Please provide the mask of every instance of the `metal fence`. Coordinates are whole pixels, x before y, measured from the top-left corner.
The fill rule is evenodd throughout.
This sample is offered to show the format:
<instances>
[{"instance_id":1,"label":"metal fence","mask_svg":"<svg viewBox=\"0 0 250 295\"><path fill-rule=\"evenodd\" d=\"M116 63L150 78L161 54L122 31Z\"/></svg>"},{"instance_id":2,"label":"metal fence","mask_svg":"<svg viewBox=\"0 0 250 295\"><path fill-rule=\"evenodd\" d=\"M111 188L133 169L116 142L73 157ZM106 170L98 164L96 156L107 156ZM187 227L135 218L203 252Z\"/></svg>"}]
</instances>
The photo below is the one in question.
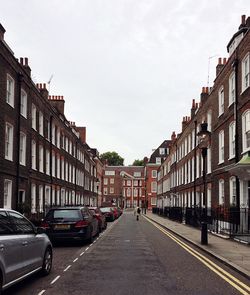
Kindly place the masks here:
<instances>
[{"instance_id":1,"label":"metal fence","mask_svg":"<svg viewBox=\"0 0 250 295\"><path fill-rule=\"evenodd\" d=\"M205 213L204 209L197 207L198 208L167 207L162 208L153 208L152 212L178 222L184 222L189 225L196 227L201 227L201 222L206 221L208 225L208 230L215 233L225 235L231 238L237 238L245 241L250 242L250 208L243 208L229 207L231 208L220 207L212 209L208 209Z\"/></svg>"}]
</instances>

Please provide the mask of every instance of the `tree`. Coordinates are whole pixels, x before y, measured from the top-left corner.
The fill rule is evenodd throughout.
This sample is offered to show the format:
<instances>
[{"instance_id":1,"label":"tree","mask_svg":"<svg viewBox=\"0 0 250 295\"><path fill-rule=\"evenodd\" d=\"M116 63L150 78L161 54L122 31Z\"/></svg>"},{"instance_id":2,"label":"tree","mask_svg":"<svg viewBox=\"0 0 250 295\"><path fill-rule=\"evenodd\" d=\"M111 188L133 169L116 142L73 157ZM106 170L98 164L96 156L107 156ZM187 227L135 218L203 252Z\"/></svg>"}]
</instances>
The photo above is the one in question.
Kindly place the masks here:
<instances>
[{"instance_id":1,"label":"tree","mask_svg":"<svg viewBox=\"0 0 250 295\"><path fill-rule=\"evenodd\" d=\"M144 166L144 160L141 160L138 159L134 160L134 161L132 165L135 166Z\"/></svg>"},{"instance_id":2,"label":"tree","mask_svg":"<svg viewBox=\"0 0 250 295\"><path fill-rule=\"evenodd\" d=\"M102 162L108 162L106 163L110 166L123 166L124 158L122 158L117 152L111 151L113 152L106 152L100 155L100 160L101 158Z\"/></svg>"}]
</instances>

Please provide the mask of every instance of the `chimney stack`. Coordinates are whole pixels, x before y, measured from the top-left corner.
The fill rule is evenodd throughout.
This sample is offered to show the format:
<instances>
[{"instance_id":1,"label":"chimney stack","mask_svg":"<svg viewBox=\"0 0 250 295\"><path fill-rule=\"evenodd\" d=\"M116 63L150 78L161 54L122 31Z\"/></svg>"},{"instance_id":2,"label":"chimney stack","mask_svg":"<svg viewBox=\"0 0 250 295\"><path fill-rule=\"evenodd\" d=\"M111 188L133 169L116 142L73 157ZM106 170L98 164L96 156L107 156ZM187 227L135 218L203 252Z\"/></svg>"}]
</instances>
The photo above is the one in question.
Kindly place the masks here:
<instances>
[{"instance_id":1,"label":"chimney stack","mask_svg":"<svg viewBox=\"0 0 250 295\"><path fill-rule=\"evenodd\" d=\"M191 119L193 119L195 115L197 107L196 108L196 103L194 98L192 101L191 115Z\"/></svg>"},{"instance_id":2,"label":"chimney stack","mask_svg":"<svg viewBox=\"0 0 250 295\"><path fill-rule=\"evenodd\" d=\"M30 68L28 63L28 59L27 57L23 58L21 56L20 60L20 64L22 67L26 72L29 76L30 78L31 74L31 68Z\"/></svg>"},{"instance_id":3,"label":"chimney stack","mask_svg":"<svg viewBox=\"0 0 250 295\"><path fill-rule=\"evenodd\" d=\"M81 143L86 143L86 127L76 127L76 129L79 133L80 137L80 140L83 142Z\"/></svg>"},{"instance_id":4,"label":"chimney stack","mask_svg":"<svg viewBox=\"0 0 250 295\"><path fill-rule=\"evenodd\" d=\"M56 96L52 95L54 96L49 95L48 98L51 105L56 108L59 113L64 115L64 109L65 101L63 96Z\"/></svg>"},{"instance_id":5,"label":"chimney stack","mask_svg":"<svg viewBox=\"0 0 250 295\"><path fill-rule=\"evenodd\" d=\"M244 26L245 26L246 22L246 15L242 15L241 18L241 25Z\"/></svg>"},{"instance_id":6,"label":"chimney stack","mask_svg":"<svg viewBox=\"0 0 250 295\"><path fill-rule=\"evenodd\" d=\"M3 41L4 39L5 30L3 26L0 24L0 41Z\"/></svg>"},{"instance_id":7,"label":"chimney stack","mask_svg":"<svg viewBox=\"0 0 250 295\"><path fill-rule=\"evenodd\" d=\"M206 101L209 95L209 88L207 87L202 87L202 91L200 95L200 98L201 104L204 104Z\"/></svg>"},{"instance_id":8,"label":"chimney stack","mask_svg":"<svg viewBox=\"0 0 250 295\"><path fill-rule=\"evenodd\" d=\"M221 56L218 60L218 63L216 67L216 78L218 76L224 66L224 62L226 62L226 58L223 58L223 62Z\"/></svg>"},{"instance_id":9,"label":"chimney stack","mask_svg":"<svg viewBox=\"0 0 250 295\"><path fill-rule=\"evenodd\" d=\"M49 93L46 87L46 83L38 83L40 84L36 84L36 85L40 92L42 96L46 101L47 99L48 101Z\"/></svg>"},{"instance_id":10,"label":"chimney stack","mask_svg":"<svg viewBox=\"0 0 250 295\"><path fill-rule=\"evenodd\" d=\"M171 136L171 140L174 141L175 141L176 137L176 135L175 131L173 131Z\"/></svg>"}]
</instances>

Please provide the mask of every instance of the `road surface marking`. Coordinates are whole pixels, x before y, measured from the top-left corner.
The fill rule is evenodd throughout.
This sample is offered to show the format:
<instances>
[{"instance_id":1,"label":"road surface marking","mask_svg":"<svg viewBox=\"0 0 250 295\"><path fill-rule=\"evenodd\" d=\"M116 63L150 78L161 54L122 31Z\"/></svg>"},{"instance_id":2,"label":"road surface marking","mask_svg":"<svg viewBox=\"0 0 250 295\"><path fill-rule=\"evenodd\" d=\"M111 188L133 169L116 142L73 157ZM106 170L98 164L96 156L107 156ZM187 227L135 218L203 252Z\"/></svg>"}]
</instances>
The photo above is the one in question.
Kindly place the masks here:
<instances>
[{"instance_id":1,"label":"road surface marking","mask_svg":"<svg viewBox=\"0 0 250 295\"><path fill-rule=\"evenodd\" d=\"M241 293L245 295L249 295L250 293L250 287L245 284L229 273L223 269L206 257L195 250L166 230L154 222L150 220L146 217L144 215L144 218L156 227L166 235L173 240L188 252L199 260L205 265L219 276L222 278L235 288Z\"/></svg>"},{"instance_id":2,"label":"road surface marking","mask_svg":"<svg viewBox=\"0 0 250 295\"><path fill-rule=\"evenodd\" d=\"M90 248L88 246L85 251L86 251Z\"/></svg>"},{"instance_id":3,"label":"road surface marking","mask_svg":"<svg viewBox=\"0 0 250 295\"><path fill-rule=\"evenodd\" d=\"M58 275L50 284L52 285L53 284L60 278L60 275Z\"/></svg>"},{"instance_id":4,"label":"road surface marking","mask_svg":"<svg viewBox=\"0 0 250 295\"><path fill-rule=\"evenodd\" d=\"M79 255L81 256L86 252L84 251Z\"/></svg>"},{"instance_id":5,"label":"road surface marking","mask_svg":"<svg viewBox=\"0 0 250 295\"><path fill-rule=\"evenodd\" d=\"M38 295L42 295L43 294L47 291L46 290L42 290L42 291L38 293Z\"/></svg>"},{"instance_id":6,"label":"road surface marking","mask_svg":"<svg viewBox=\"0 0 250 295\"><path fill-rule=\"evenodd\" d=\"M72 261L75 262L79 259L77 258L76 258Z\"/></svg>"},{"instance_id":7,"label":"road surface marking","mask_svg":"<svg viewBox=\"0 0 250 295\"><path fill-rule=\"evenodd\" d=\"M94 244L90 244L89 247L90 247Z\"/></svg>"},{"instance_id":8,"label":"road surface marking","mask_svg":"<svg viewBox=\"0 0 250 295\"><path fill-rule=\"evenodd\" d=\"M65 273L71 266L72 265L68 265L64 270Z\"/></svg>"}]
</instances>

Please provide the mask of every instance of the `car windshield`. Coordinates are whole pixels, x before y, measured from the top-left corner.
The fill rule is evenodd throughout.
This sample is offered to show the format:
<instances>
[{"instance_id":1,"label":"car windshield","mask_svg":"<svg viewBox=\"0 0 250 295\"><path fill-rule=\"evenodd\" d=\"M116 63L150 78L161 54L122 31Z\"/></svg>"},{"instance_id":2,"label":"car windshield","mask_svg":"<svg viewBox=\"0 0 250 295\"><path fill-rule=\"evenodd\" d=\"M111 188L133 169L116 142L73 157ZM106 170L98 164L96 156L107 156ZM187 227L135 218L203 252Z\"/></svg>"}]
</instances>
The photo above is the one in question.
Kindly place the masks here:
<instances>
[{"instance_id":1,"label":"car windshield","mask_svg":"<svg viewBox=\"0 0 250 295\"><path fill-rule=\"evenodd\" d=\"M53 211L53 215L52 219L61 219L74 220L78 220L80 216L78 210L72 210L66 209L64 210L55 210Z\"/></svg>"}]
</instances>

